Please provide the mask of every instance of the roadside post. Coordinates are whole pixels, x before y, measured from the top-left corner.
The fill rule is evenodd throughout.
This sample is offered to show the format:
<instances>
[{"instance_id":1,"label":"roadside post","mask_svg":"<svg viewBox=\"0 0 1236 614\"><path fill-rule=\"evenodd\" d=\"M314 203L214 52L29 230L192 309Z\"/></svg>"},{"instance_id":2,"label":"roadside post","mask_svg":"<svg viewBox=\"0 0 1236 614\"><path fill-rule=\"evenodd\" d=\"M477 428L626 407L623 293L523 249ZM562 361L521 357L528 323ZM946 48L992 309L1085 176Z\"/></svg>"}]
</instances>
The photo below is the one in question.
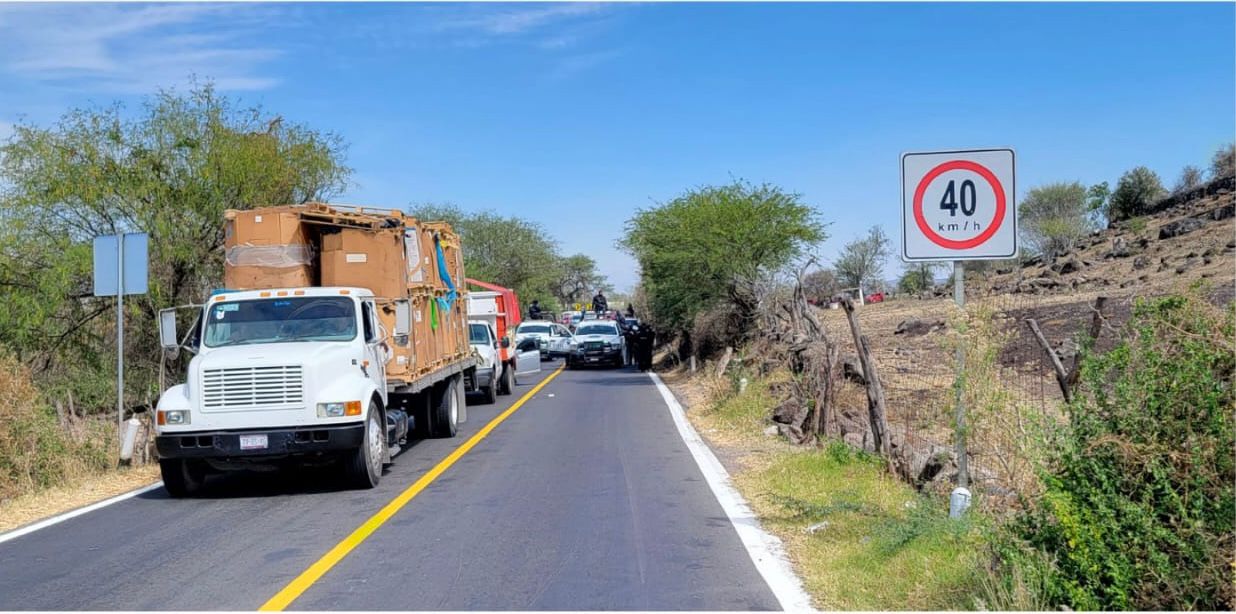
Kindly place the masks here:
<instances>
[{"instance_id":1,"label":"roadside post","mask_svg":"<svg viewBox=\"0 0 1236 614\"><path fill-rule=\"evenodd\" d=\"M142 295L148 291L148 235L144 233L125 233L95 237L93 244L93 294L100 297L113 296L117 297L117 409L118 433L123 450L126 437L124 425L124 340L123 303L125 295Z\"/></svg>"},{"instance_id":2,"label":"roadside post","mask_svg":"<svg viewBox=\"0 0 1236 614\"><path fill-rule=\"evenodd\" d=\"M902 219L902 259L906 262L953 262L954 299L959 310L965 307L965 262L971 260L991 260L1015 258L1018 252L1017 215L1014 150L1007 148L913 152L903 153L901 157ZM956 355L955 431L959 473L957 487L950 498L950 517L961 517L970 500L968 462L966 448L966 415L964 402L965 364L964 346L959 346Z\"/></svg>"}]
</instances>

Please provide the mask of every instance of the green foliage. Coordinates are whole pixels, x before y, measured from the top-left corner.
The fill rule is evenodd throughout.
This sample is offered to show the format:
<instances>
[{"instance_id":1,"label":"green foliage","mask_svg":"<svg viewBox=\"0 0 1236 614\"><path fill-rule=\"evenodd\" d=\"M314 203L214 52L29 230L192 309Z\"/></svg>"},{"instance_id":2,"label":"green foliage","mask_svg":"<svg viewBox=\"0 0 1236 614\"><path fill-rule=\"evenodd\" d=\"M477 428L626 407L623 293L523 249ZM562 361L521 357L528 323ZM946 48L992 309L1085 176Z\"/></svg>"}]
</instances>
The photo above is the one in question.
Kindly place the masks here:
<instances>
[{"instance_id":1,"label":"green foliage","mask_svg":"<svg viewBox=\"0 0 1236 614\"><path fill-rule=\"evenodd\" d=\"M1045 480L1046 490L1036 506L1012 525L1023 546L1008 551L1033 574L1048 576L1043 587L1052 603L1069 605L1076 609L1229 610L1234 606L1232 553L1236 544L1236 473L1233 385L1234 361L1232 341L1236 329L1233 309L1222 312L1193 296L1175 296L1137 304L1126 339L1109 352L1084 360L1082 393L1069 408L1069 426L1054 451ZM1055 561L1048 570L1042 562Z\"/></svg>"},{"instance_id":2,"label":"green foliage","mask_svg":"<svg viewBox=\"0 0 1236 614\"><path fill-rule=\"evenodd\" d=\"M1089 192L1085 186L1078 182L1048 184L1033 188L1029 191L1020 206L1020 226L1027 242L1033 251L1048 257L1069 253L1077 242L1092 230L1088 207Z\"/></svg>"},{"instance_id":3,"label":"green foliage","mask_svg":"<svg viewBox=\"0 0 1236 614\"><path fill-rule=\"evenodd\" d=\"M933 263L919 263L910 266L904 271L898 282L898 291L903 293L912 294L918 294L935 286L934 275L934 271L937 266Z\"/></svg>"},{"instance_id":4,"label":"green foliage","mask_svg":"<svg viewBox=\"0 0 1236 614\"><path fill-rule=\"evenodd\" d=\"M882 282L883 266L890 254L889 238L878 224L870 229L866 237L853 240L845 245L835 265L836 276L844 287L872 286L871 290L875 290L874 286Z\"/></svg>"},{"instance_id":5,"label":"green foliage","mask_svg":"<svg viewBox=\"0 0 1236 614\"><path fill-rule=\"evenodd\" d=\"M1198 167L1191 165L1187 165L1182 169L1181 174L1174 187L1172 192L1182 192L1197 187L1203 183L1203 173Z\"/></svg>"},{"instance_id":6,"label":"green foliage","mask_svg":"<svg viewBox=\"0 0 1236 614\"><path fill-rule=\"evenodd\" d=\"M515 217L505 217L491 211L466 212L453 205L438 205L426 204L411 209L412 216L429 221L448 221L460 236L463 246L465 273L468 277L514 289L520 298L521 305L529 305L534 298L547 305L556 297L555 289L560 279L559 257L546 229L537 223Z\"/></svg>"},{"instance_id":7,"label":"green foliage","mask_svg":"<svg viewBox=\"0 0 1236 614\"><path fill-rule=\"evenodd\" d=\"M70 110L52 127L19 124L0 154L0 246L0 341L33 368L44 391L72 389L86 408L109 404L108 381L114 381L114 357L107 340L114 337L114 301L91 297L92 237L124 231L150 233L150 294L126 299L129 394L152 390L157 374L159 352L154 318L158 308L199 301L222 277L223 211L328 198L344 189L351 170L342 164L343 143L336 135L321 133L225 98L207 84L182 93L165 89L146 101L139 113L128 114L119 106Z\"/></svg>"},{"instance_id":8,"label":"green foliage","mask_svg":"<svg viewBox=\"0 0 1236 614\"><path fill-rule=\"evenodd\" d=\"M753 308L754 302L749 293L750 285L763 274L781 269L806 248L823 240L825 233L812 208L802 202L800 196L767 184L758 186L738 181L728 185L698 188L654 208L641 210L627 222L625 235L619 244L634 256L641 266L643 290L656 322L667 330L682 332L689 330L696 316L724 302L735 305L741 316Z\"/></svg>"},{"instance_id":9,"label":"green foliage","mask_svg":"<svg viewBox=\"0 0 1236 614\"><path fill-rule=\"evenodd\" d=\"M1108 203L1107 218L1112 221L1119 221L1147 213L1152 205L1166 194L1158 175L1146 167L1139 166L1122 175Z\"/></svg>"},{"instance_id":10,"label":"green foliage","mask_svg":"<svg viewBox=\"0 0 1236 614\"><path fill-rule=\"evenodd\" d=\"M1229 144L1219 149L1212 158L1210 171L1212 178L1228 177L1236 175L1236 144Z\"/></svg>"}]
</instances>

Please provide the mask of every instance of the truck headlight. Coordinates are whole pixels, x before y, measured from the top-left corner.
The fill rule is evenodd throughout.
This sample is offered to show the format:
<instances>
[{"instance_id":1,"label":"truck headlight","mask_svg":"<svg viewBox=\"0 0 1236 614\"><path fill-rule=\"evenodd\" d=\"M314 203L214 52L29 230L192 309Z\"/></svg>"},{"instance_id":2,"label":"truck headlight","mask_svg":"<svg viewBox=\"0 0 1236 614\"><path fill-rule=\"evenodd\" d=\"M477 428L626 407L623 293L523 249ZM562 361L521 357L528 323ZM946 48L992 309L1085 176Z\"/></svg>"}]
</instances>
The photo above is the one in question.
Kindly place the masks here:
<instances>
[{"instance_id":1,"label":"truck headlight","mask_svg":"<svg viewBox=\"0 0 1236 614\"><path fill-rule=\"evenodd\" d=\"M166 425L189 425L191 421L189 410L161 410L157 412L157 424L161 426Z\"/></svg>"},{"instance_id":2,"label":"truck headlight","mask_svg":"<svg viewBox=\"0 0 1236 614\"><path fill-rule=\"evenodd\" d=\"M317 414L319 418L329 418L360 415L361 411L361 405L360 401L349 401L345 402L318 403L317 407Z\"/></svg>"}]
</instances>

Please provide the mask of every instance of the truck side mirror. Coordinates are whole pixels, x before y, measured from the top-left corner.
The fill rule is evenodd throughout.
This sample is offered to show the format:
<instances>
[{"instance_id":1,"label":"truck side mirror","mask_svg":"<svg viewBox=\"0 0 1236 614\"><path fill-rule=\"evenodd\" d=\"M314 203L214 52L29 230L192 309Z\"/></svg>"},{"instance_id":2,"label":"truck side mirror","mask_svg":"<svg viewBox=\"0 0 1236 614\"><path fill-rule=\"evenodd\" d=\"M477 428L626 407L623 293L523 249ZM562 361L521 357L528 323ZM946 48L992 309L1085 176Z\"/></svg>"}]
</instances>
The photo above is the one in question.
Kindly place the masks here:
<instances>
[{"instance_id":1,"label":"truck side mirror","mask_svg":"<svg viewBox=\"0 0 1236 614\"><path fill-rule=\"evenodd\" d=\"M505 349L510 347L511 343L509 338L505 337L501 339L501 347Z\"/></svg>"},{"instance_id":2,"label":"truck side mirror","mask_svg":"<svg viewBox=\"0 0 1236 614\"><path fill-rule=\"evenodd\" d=\"M395 322L393 336L398 337L405 337L409 335L412 328L412 315L410 303L407 299L399 299L394 302L395 308Z\"/></svg>"},{"instance_id":3,"label":"truck side mirror","mask_svg":"<svg viewBox=\"0 0 1236 614\"><path fill-rule=\"evenodd\" d=\"M160 342L163 349L169 352L174 352L180 348L179 339L177 335L176 318L176 312L175 308L166 308L159 311L159 326Z\"/></svg>"}]
</instances>

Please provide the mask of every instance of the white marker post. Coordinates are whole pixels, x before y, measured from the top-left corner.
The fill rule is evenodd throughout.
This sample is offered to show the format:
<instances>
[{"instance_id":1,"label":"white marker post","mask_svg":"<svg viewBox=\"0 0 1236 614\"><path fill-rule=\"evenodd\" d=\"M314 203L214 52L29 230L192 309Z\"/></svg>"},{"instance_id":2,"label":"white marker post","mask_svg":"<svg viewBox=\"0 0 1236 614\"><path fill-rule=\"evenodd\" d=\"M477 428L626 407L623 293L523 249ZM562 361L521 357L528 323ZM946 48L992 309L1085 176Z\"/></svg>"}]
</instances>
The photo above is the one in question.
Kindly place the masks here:
<instances>
[{"instance_id":1,"label":"white marker post","mask_svg":"<svg viewBox=\"0 0 1236 614\"><path fill-rule=\"evenodd\" d=\"M904 261L952 261L954 265L954 299L959 310L965 307L965 260L1013 259L1018 254L1015 178L1015 155L1012 149L965 150L905 153L901 156L902 186L902 257ZM963 491L965 504L969 501L964 399L965 367L964 346L957 349L957 368L955 421L959 470L958 492ZM950 515L958 517L965 508L958 506Z\"/></svg>"}]
</instances>

